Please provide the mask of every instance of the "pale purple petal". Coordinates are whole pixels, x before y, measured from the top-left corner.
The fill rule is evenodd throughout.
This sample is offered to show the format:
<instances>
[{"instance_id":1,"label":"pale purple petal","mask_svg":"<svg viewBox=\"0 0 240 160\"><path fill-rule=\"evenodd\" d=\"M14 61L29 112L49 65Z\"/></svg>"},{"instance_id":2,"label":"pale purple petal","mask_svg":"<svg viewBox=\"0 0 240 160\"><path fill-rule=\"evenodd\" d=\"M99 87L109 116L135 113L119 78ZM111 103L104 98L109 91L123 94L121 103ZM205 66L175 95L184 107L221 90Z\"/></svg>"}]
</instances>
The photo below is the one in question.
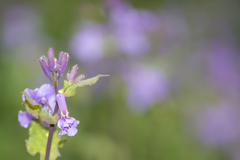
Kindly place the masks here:
<instances>
[{"instance_id":1,"label":"pale purple petal","mask_svg":"<svg viewBox=\"0 0 240 160\"><path fill-rule=\"evenodd\" d=\"M61 118L58 122L57 126L61 129L60 133L58 135L59 137L65 134L67 134L69 136L74 136L77 132L76 126L79 124L79 121L74 119L75 118L69 117L64 116L66 117L61 117Z\"/></svg>"},{"instance_id":2,"label":"pale purple petal","mask_svg":"<svg viewBox=\"0 0 240 160\"><path fill-rule=\"evenodd\" d=\"M31 120L35 118L35 117L31 115L27 112L22 112L21 109L18 113L18 120L21 126L25 128L27 128L31 122Z\"/></svg>"},{"instance_id":3,"label":"pale purple petal","mask_svg":"<svg viewBox=\"0 0 240 160\"><path fill-rule=\"evenodd\" d=\"M68 134L67 132L68 136L74 136L77 132L78 130L74 127L72 127L68 129Z\"/></svg>"},{"instance_id":4,"label":"pale purple petal","mask_svg":"<svg viewBox=\"0 0 240 160\"><path fill-rule=\"evenodd\" d=\"M42 101L42 98L45 98L47 101L55 95L55 90L53 86L49 84L44 84L38 89L37 93L38 103L43 104L45 103ZM51 107L53 107L52 105Z\"/></svg>"}]
</instances>

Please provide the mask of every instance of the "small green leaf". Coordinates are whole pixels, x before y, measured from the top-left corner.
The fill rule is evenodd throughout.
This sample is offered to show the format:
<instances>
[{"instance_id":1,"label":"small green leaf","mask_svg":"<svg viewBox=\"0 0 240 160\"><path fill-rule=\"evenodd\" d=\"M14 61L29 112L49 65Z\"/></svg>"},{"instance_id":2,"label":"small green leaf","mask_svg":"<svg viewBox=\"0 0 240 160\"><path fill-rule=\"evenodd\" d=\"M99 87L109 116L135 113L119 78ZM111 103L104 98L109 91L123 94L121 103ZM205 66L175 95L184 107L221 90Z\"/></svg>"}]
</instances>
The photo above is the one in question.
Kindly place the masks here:
<instances>
[{"instance_id":1,"label":"small green leaf","mask_svg":"<svg viewBox=\"0 0 240 160\"><path fill-rule=\"evenodd\" d=\"M56 113L53 117L51 114L47 113L48 112L42 109L39 111L39 116L41 119L46 121L47 123L52 124L56 124L58 120L58 116Z\"/></svg>"},{"instance_id":2,"label":"small green leaf","mask_svg":"<svg viewBox=\"0 0 240 160\"><path fill-rule=\"evenodd\" d=\"M31 122L31 126L29 129L29 138L26 142L27 151L32 155L34 156L36 153L40 153L40 160L44 160L45 159L46 145L47 145L48 133L49 131L41 126L41 125L34 121ZM58 129L54 131L53 136L51 148L50 158L48 159L53 160L60 156L60 154L58 148L61 143L62 146L62 139L59 137L58 136L59 131Z\"/></svg>"},{"instance_id":3,"label":"small green leaf","mask_svg":"<svg viewBox=\"0 0 240 160\"><path fill-rule=\"evenodd\" d=\"M21 93L24 94L25 98L25 102L24 100L23 105L25 105L26 109L29 114L31 114L37 118L38 118L39 114L39 112L41 109L41 105L37 103L30 97L29 96L26 92L25 90L24 92Z\"/></svg>"},{"instance_id":4,"label":"small green leaf","mask_svg":"<svg viewBox=\"0 0 240 160\"><path fill-rule=\"evenodd\" d=\"M68 85L68 81L65 80L64 82L64 86L63 89L59 90L59 93L63 93L66 97L74 96L76 92L76 88L78 87L82 87L86 85L90 85L90 86L96 83L100 77L105 77L110 75L100 75L99 73L99 75L92 78L80 81L69 86Z\"/></svg>"}]
</instances>

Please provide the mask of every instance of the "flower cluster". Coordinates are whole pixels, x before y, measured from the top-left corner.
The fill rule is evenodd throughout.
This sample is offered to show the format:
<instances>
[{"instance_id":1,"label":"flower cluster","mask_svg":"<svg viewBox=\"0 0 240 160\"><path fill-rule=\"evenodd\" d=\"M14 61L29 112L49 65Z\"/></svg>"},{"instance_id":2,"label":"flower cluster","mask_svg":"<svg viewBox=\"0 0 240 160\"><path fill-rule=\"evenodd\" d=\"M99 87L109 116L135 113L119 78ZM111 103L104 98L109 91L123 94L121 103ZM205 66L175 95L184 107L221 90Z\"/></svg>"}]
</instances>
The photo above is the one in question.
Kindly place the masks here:
<instances>
[{"instance_id":1,"label":"flower cluster","mask_svg":"<svg viewBox=\"0 0 240 160\"><path fill-rule=\"evenodd\" d=\"M30 112L28 110L29 108L34 110L34 106L40 106L40 110L38 107L38 112L39 110L43 111L53 118L56 113L58 117L56 125L61 129L59 136L66 134L69 136L74 136L77 132L76 126L79 124L79 121L71 117L69 117L69 113L67 107L64 94L59 92L57 86L57 82L59 78L63 75L67 65L69 58L69 54L65 52L60 52L58 60L54 57L54 53L51 47L48 52L48 58L42 55L39 59L40 64L46 76L50 79L54 86L47 84L43 84L40 88L36 88L35 90L28 89L28 88L24 90L22 97L24 104L27 104L27 113L20 110L18 114L18 118L19 122L22 127L27 128L31 122L32 119L39 118L39 116L35 116ZM75 77L78 67L76 64L72 69L67 75L68 82L68 86L78 82L84 78L83 74L76 78ZM54 80L51 79L51 73L53 74ZM29 96L27 100L26 94ZM42 119L45 124L44 117ZM36 115L40 115L40 111L39 114ZM41 115L43 115L42 113L41 111Z\"/></svg>"},{"instance_id":2,"label":"flower cluster","mask_svg":"<svg viewBox=\"0 0 240 160\"><path fill-rule=\"evenodd\" d=\"M50 72L55 73L56 73L58 78L62 76L63 75L67 65L69 57L69 54L65 52L60 52L58 62L57 60L54 56L54 53L52 48L50 48L48 52L48 60L45 56L41 56L39 59L39 61L44 72L47 77L50 78L51 75Z\"/></svg>"}]
</instances>

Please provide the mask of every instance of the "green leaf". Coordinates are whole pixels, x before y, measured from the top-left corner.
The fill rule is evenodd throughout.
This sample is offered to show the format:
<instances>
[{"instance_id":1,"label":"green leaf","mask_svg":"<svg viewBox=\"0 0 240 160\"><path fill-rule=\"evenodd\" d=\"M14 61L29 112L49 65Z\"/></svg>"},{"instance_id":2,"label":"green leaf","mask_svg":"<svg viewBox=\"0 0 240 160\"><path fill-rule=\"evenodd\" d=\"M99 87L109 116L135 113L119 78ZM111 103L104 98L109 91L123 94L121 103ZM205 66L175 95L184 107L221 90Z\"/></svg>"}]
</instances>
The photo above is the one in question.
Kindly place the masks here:
<instances>
[{"instance_id":1,"label":"green leaf","mask_svg":"<svg viewBox=\"0 0 240 160\"><path fill-rule=\"evenodd\" d=\"M99 75L92 78L80 81L69 86L68 85L68 81L65 80L64 82L64 86L63 89L59 90L59 93L63 93L65 96L66 97L74 96L76 92L76 88L78 87L82 87L86 85L90 85L90 86L96 83L100 77L105 77L110 75L100 75L99 73Z\"/></svg>"},{"instance_id":2,"label":"green leaf","mask_svg":"<svg viewBox=\"0 0 240 160\"><path fill-rule=\"evenodd\" d=\"M58 116L56 113L53 117L51 114L47 113L48 112L42 109L39 111L39 116L41 119L46 121L47 123L52 124L56 124L58 120Z\"/></svg>"},{"instance_id":3,"label":"green leaf","mask_svg":"<svg viewBox=\"0 0 240 160\"><path fill-rule=\"evenodd\" d=\"M41 126L40 124L34 121L31 122L31 126L29 129L29 138L26 142L27 151L32 155L34 156L36 153L40 153L40 160L44 160L45 159L46 145L47 145L48 133L49 131ZM62 139L59 137L58 136L59 131L58 129L54 131L53 136L51 148L50 158L48 159L53 160L60 156L60 154L58 148L61 143L62 146Z\"/></svg>"},{"instance_id":4,"label":"green leaf","mask_svg":"<svg viewBox=\"0 0 240 160\"><path fill-rule=\"evenodd\" d=\"M30 97L29 96L26 92L27 91L22 92L23 95L24 93L25 98L25 102L24 100L23 105L25 105L26 109L29 114L31 114L37 118L39 117L39 112L41 109L41 105L37 103Z\"/></svg>"}]
</instances>

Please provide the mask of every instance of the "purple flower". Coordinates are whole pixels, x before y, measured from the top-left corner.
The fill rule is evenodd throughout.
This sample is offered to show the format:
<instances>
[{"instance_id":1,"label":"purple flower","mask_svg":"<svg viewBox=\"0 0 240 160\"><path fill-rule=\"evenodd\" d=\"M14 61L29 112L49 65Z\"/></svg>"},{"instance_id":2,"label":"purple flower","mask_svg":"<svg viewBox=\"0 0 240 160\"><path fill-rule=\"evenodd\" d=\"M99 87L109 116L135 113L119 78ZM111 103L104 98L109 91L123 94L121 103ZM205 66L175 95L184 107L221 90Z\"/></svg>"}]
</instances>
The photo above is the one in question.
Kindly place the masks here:
<instances>
[{"instance_id":1,"label":"purple flower","mask_svg":"<svg viewBox=\"0 0 240 160\"><path fill-rule=\"evenodd\" d=\"M74 65L70 73L69 74L68 79L71 85L72 83L73 82L78 69L78 65L76 65L78 64Z\"/></svg>"},{"instance_id":2,"label":"purple flower","mask_svg":"<svg viewBox=\"0 0 240 160\"><path fill-rule=\"evenodd\" d=\"M141 66L133 66L132 68L125 70L123 70L123 77L127 84L127 95L128 103L131 107L139 109L143 109L148 107L154 103L158 101L162 100L168 95L169 91L169 85L168 80L166 76L163 72Z\"/></svg>"},{"instance_id":3,"label":"purple flower","mask_svg":"<svg viewBox=\"0 0 240 160\"><path fill-rule=\"evenodd\" d=\"M59 134L58 135L59 137L65 134L67 134L69 136L73 136L77 133L78 129L77 131L76 127L79 123L79 121L74 119L75 118L64 116L62 116L60 120L59 120L57 125L61 130Z\"/></svg>"},{"instance_id":4,"label":"purple flower","mask_svg":"<svg viewBox=\"0 0 240 160\"><path fill-rule=\"evenodd\" d=\"M131 7L127 4L123 3L120 5L121 1L117 1L116 5L111 6L110 11L111 9L110 16L110 23L112 32L118 48L121 52L128 55L133 56L141 55L150 51L150 44L148 38L148 33L153 31L157 29L158 24L158 20L156 16L152 13L148 11L141 10L137 10Z\"/></svg>"},{"instance_id":5,"label":"purple flower","mask_svg":"<svg viewBox=\"0 0 240 160\"><path fill-rule=\"evenodd\" d=\"M59 68L57 72L61 77L64 73L68 63L69 58L69 54L66 52L60 52L58 62L57 62L59 66Z\"/></svg>"},{"instance_id":6,"label":"purple flower","mask_svg":"<svg viewBox=\"0 0 240 160\"><path fill-rule=\"evenodd\" d=\"M50 77L50 71L49 71L47 58L45 56L41 56L39 59L40 64L45 74L49 79Z\"/></svg>"},{"instance_id":7,"label":"purple flower","mask_svg":"<svg viewBox=\"0 0 240 160\"><path fill-rule=\"evenodd\" d=\"M96 61L102 58L104 53L104 49L105 41L104 37L105 35L105 29L102 25L98 24L93 24L87 23L76 33L70 45L72 51L75 55L76 58L83 62Z\"/></svg>"},{"instance_id":8,"label":"purple flower","mask_svg":"<svg viewBox=\"0 0 240 160\"><path fill-rule=\"evenodd\" d=\"M27 112L22 112L21 109L18 113L18 120L21 126L25 128L27 128L31 122L31 120L35 118L35 117L31 115Z\"/></svg>"},{"instance_id":9,"label":"purple flower","mask_svg":"<svg viewBox=\"0 0 240 160\"><path fill-rule=\"evenodd\" d=\"M74 83L78 82L86 77L82 74L83 75L78 76L74 81Z\"/></svg>"},{"instance_id":10,"label":"purple flower","mask_svg":"<svg viewBox=\"0 0 240 160\"><path fill-rule=\"evenodd\" d=\"M65 99L65 96L62 94L58 94L57 93L56 98L61 114L61 119L59 120L57 125L61 130L58 136L63 136L61 135L67 134L69 136L73 136L77 133L78 129L77 131L76 127L79 123L79 121L74 119L74 118L68 116L69 113L67 107Z\"/></svg>"},{"instance_id":11,"label":"purple flower","mask_svg":"<svg viewBox=\"0 0 240 160\"><path fill-rule=\"evenodd\" d=\"M53 112L55 108L56 99L55 101L55 91L54 86L53 86L49 84L43 84L37 91L37 93L36 98L37 98L36 102L43 105L41 106L45 109L47 107L48 107L46 103L43 100L43 98L47 101L50 106Z\"/></svg>"},{"instance_id":12,"label":"purple flower","mask_svg":"<svg viewBox=\"0 0 240 160\"><path fill-rule=\"evenodd\" d=\"M48 108L48 104L47 106L46 101L50 106L53 111L55 108L55 91L54 87L49 84L44 84L39 88L35 88L37 89L33 90L26 88L24 91L28 94L30 98L34 100L36 103L41 104L42 108L44 109ZM28 127L29 123L30 123L32 118L36 118L35 117L31 115L27 112L25 112L19 111L18 116L18 118L20 125L26 128ZM22 95L22 100L25 101L25 97L26 96Z\"/></svg>"},{"instance_id":13,"label":"purple flower","mask_svg":"<svg viewBox=\"0 0 240 160\"><path fill-rule=\"evenodd\" d=\"M54 53L52 48L50 48L48 52L48 67L50 71L54 71L55 69L55 60Z\"/></svg>"},{"instance_id":14,"label":"purple flower","mask_svg":"<svg viewBox=\"0 0 240 160\"><path fill-rule=\"evenodd\" d=\"M67 115L68 117L68 112L69 114L67 107L65 99L65 96L62 94L57 94L56 96L56 100L58 104L59 108L61 112L61 115Z\"/></svg>"},{"instance_id":15,"label":"purple flower","mask_svg":"<svg viewBox=\"0 0 240 160\"><path fill-rule=\"evenodd\" d=\"M239 131L240 126L239 123L240 119L239 108L228 102L222 102L218 104L205 109L205 110L198 112L197 121L197 125L198 133L202 141L209 146L214 146L218 147L220 146L222 147L231 143L233 143L237 140L240 134L240 129Z\"/></svg>"},{"instance_id":16,"label":"purple flower","mask_svg":"<svg viewBox=\"0 0 240 160\"><path fill-rule=\"evenodd\" d=\"M208 55L207 55L209 67L209 76L212 83L215 87L227 95L231 97L235 96L239 98L240 82L240 76L238 66L237 52L235 46L227 44L222 42L216 41L210 45L210 49L207 50Z\"/></svg>"}]
</instances>

